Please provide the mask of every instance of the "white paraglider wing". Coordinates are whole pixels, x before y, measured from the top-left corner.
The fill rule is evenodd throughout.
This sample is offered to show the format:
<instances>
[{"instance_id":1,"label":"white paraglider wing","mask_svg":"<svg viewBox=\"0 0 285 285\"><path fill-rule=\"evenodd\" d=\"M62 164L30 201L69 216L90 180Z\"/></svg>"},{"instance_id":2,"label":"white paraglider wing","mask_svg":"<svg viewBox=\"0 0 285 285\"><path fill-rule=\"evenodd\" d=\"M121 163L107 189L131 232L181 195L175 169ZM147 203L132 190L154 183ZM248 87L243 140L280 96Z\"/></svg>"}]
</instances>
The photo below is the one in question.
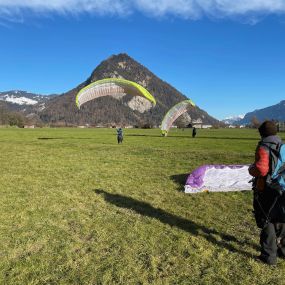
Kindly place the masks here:
<instances>
[{"instance_id":1,"label":"white paraglider wing","mask_svg":"<svg viewBox=\"0 0 285 285\"><path fill-rule=\"evenodd\" d=\"M169 130L173 124L179 117L190 109L190 107L194 107L195 105L192 100L188 99L190 100L185 100L177 104L170 109L165 116L162 122L161 126L161 130L163 135L167 135L167 134Z\"/></svg>"}]
</instances>

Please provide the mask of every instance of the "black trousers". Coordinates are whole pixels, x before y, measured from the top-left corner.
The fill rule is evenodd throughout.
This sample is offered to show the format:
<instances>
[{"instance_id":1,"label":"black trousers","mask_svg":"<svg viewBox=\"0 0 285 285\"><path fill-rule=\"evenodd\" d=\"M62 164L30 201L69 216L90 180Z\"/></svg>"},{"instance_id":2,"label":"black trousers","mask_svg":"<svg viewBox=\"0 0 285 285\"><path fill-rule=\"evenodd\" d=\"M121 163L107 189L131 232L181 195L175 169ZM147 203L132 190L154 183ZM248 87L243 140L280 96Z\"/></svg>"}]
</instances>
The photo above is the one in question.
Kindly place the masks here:
<instances>
[{"instance_id":1,"label":"black trousers","mask_svg":"<svg viewBox=\"0 0 285 285\"><path fill-rule=\"evenodd\" d=\"M117 137L118 144L123 142L123 136L119 135Z\"/></svg>"},{"instance_id":2,"label":"black trousers","mask_svg":"<svg viewBox=\"0 0 285 285\"><path fill-rule=\"evenodd\" d=\"M285 257L285 223L267 223L262 229L260 235L261 254L264 259L270 262L272 262L276 261L278 255L279 256Z\"/></svg>"}]
</instances>

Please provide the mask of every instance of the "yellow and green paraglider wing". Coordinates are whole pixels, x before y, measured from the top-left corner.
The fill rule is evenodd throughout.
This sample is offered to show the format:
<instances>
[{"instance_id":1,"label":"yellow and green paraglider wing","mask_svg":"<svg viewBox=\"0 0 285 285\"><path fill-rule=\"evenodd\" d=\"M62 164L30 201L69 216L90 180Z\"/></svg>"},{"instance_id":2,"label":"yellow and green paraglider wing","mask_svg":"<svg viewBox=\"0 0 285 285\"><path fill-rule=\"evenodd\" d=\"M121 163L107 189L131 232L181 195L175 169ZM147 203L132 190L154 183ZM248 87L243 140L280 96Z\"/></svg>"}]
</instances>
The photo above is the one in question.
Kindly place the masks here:
<instances>
[{"instance_id":1,"label":"yellow and green paraglider wing","mask_svg":"<svg viewBox=\"0 0 285 285\"><path fill-rule=\"evenodd\" d=\"M122 94L129 94L135 96L140 96L145 98L151 102L155 107L156 103L155 98L142 86L135 82L119 78L107 78L105 79L99 80L92 83L85 87L80 90L76 97L76 104L78 108L85 103L91 100L101 97L109 95L116 96Z\"/></svg>"}]
</instances>

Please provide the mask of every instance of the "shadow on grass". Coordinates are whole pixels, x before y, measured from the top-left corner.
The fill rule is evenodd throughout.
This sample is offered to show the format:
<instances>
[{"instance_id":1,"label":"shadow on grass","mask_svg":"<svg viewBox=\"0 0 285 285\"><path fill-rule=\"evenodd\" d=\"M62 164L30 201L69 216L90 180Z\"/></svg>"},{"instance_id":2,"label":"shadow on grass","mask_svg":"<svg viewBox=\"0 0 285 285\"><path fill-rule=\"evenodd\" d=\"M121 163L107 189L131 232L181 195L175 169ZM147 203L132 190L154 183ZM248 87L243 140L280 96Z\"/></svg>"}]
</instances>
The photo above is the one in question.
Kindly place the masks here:
<instances>
[{"instance_id":1,"label":"shadow on grass","mask_svg":"<svg viewBox=\"0 0 285 285\"><path fill-rule=\"evenodd\" d=\"M169 139L173 138L177 139L178 138L188 139L195 140L203 139L224 140L240 140L249 141L253 140L258 142L259 139L257 138L249 137L251 138L237 137L222 137L204 136L196 136L196 138L192 138L191 134L188 135L190 136L180 135L173 135L171 134L166 137L160 136L162 135L142 134L126 134L125 136L144 137L160 137L165 139Z\"/></svg>"},{"instance_id":2,"label":"shadow on grass","mask_svg":"<svg viewBox=\"0 0 285 285\"><path fill-rule=\"evenodd\" d=\"M148 203L139 201L129 197L117 194L112 194L105 191L101 189L94 189L93 191L97 194L102 195L106 202L110 203L116 206L121 208L130 209L136 212L141 215L157 219L159 221L172 227L175 227L187 232L194 236L202 237L213 244L222 248L224 248L232 252L238 253L250 258L253 255L239 248L242 245L247 245L252 247L257 250L258 249L256 245L248 243L247 241L242 241L231 235L226 234L219 232L214 229L210 229L204 226L191 221L169 213L159 208L155 208ZM233 242L237 244L236 247L231 244Z\"/></svg>"},{"instance_id":3,"label":"shadow on grass","mask_svg":"<svg viewBox=\"0 0 285 285\"><path fill-rule=\"evenodd\" d=\"M96 139L94 138L84 138L68 137L39 137L38 140L62 140L66 139L70 140L74 139L78 140L76 139L81 140L87 140Z\"/></svg>"},{"instance_id":4,"label":"shadow on grass","mask_svg":"<svg viewBox=\"0 0 285 285\"><path fill-rule=\"evenodd\" d=\"M145 134L127 134L126 136L142 137L157 137L165 139L170 138L175 138L192 139L191 135L187 136L181 135L174 136L176 135L169 135L166 137L161 135Z\"/></svg>"},{"instance_id":5,"label":"shadow on grass","mask_svg":"<svg viewBox=\"0 0 285 285\"><path fill-rule=\"evenodd\" d=\"M242 140L240 141L244 140L246 141L251 140L249 141L253 140L257 142L261 139L257 138L250 137L248 138L242 137L214 137L208 136L210 137L204 136L196 136L195 140L196 139L207 139L224 140Z\"/></svg>"},{"instance_id":6,"label":"shadow on grass","mask_svg":"<svg viewBox=\"0 0 285 285\"><path fill-rule=\"evenodd\" d=\"M184 187L186 182L187 176L188 178L189 173L185 173L187 174L179 174L170 176L171 180L175 182L179 186L178 191L184 191Z\"/></svg>"},{"instance_id":7,"label":"shadow on grass","mask_svg":"<svg viewBox=\"0 0 285 285\"><path fill-rule=\"evenodd\" d=\"M162 135L154 135L140 134L127 134L124 136L128 136L132 137L130 136L139 137L162 137Z\"/></svg>"}]
</instances>

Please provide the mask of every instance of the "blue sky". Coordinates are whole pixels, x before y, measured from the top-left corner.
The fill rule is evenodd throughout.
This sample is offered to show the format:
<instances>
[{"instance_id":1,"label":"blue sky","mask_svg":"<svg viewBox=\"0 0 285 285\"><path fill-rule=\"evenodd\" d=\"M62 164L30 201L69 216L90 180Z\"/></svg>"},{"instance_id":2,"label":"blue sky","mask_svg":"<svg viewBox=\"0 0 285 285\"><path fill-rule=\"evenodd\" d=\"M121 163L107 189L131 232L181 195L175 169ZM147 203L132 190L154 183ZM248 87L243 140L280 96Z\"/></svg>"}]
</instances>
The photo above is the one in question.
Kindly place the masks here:
<instances>
[{"instance_id":1,"label":"blue sky","mask_svg":"<svg viewBox=\"0 0 285 285\"><path fill-rule=\"evenodd\" d=\"M216 118L221 119L230 115L237 115L275 104L285 99L285 1L277 0L254 0L250 2L243 0L232 1L226 0L136 0L132 1L118 0L72 0L68 1L58 0L43 1L39 0L0 0L0 91L19 89L43 94L62 93L67 91L85 80L99 63L111 55L125 52L148 68L163 80L168 82L195 102L200 107Z\"/></svg>"}]
</instances>

